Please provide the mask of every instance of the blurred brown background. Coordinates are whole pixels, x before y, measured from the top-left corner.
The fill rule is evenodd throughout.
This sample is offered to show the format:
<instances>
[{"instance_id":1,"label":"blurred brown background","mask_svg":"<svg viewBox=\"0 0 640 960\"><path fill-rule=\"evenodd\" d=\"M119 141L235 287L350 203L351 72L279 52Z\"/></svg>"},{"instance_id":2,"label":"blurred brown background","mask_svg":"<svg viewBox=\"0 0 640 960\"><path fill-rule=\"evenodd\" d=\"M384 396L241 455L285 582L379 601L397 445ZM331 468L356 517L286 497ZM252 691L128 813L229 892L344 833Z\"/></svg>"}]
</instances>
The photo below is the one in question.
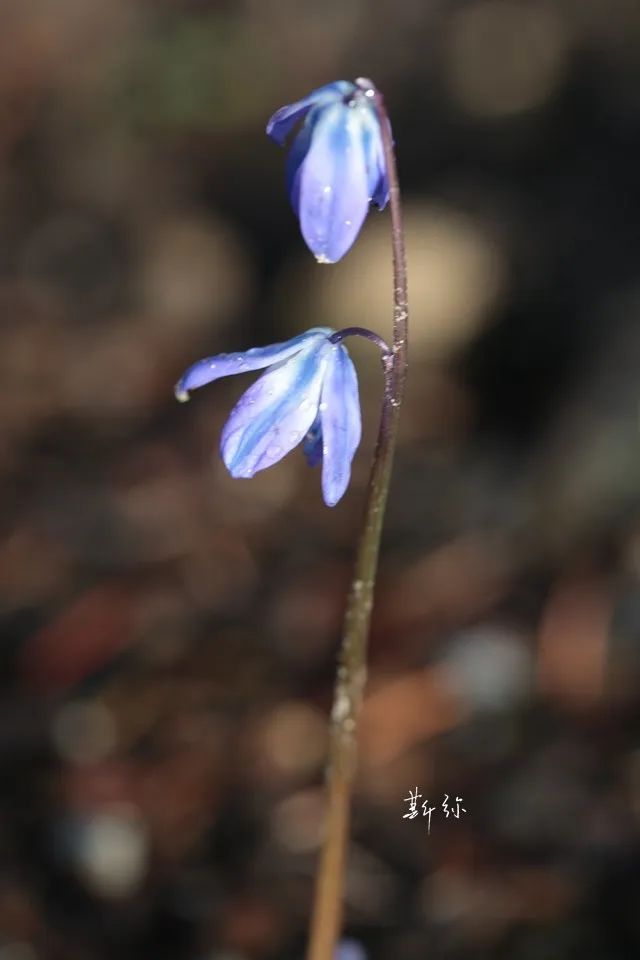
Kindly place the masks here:
<instances>
[{"instance_id":1,"label":"blurred brown background","mask_svg":"<svg viewBox=\"0 0 640 960\"><path fill-rule=\"evenodd\" d=\"M0 960L298 960L302 955L321 821L325 733L341 614L378 416L381 377L370 345L353 347L361 378L365 433L348 495L334 511L322 506L318 473L307 468L299 450L250 482L230 480L216 454L221 425L249 379L221 381L178 407L171 388L184 367L201 356L280 340L315 324L366 325L389 334L391 282L387 215L372 213L354 249L338 266L318 268L302 242L284 191L284 153L263 136L274 109L333 79L370 75L384 91L392 115L405 201L413 315L410 383L382 553L346 901L347 926L375 960L606 960L640 955L640 574L639 313L640 7L635 0L240 0L1 0L0 5L0 440L1 451ZM431 820L403 818L414 787L437 808ZM461 796L467 813L447 820L440 805Z\"/></svg>"}]
</instances>

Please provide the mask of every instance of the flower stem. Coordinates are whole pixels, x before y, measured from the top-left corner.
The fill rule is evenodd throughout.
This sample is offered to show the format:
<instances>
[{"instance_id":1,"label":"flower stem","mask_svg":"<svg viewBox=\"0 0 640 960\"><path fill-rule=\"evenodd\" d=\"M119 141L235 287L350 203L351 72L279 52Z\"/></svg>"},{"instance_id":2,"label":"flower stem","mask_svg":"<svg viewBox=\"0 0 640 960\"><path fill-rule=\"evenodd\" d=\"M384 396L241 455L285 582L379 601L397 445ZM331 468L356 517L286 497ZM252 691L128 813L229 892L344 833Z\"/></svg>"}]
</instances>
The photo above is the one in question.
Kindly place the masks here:
<instances>
[{"instance_id":1,"label":"flower stem","mask_svg":"<svg viewBox=\"0 0 640 960\"><path fill-rule=\"evenodd\" d=\"M331 343L339 343L348 336L359 336L367 339L374 343L379 349L384 363L384 357L392 352L384 339L374 332L366 328L354 326L341 329L332 335L329 339Z\"/></svg>"},{"instance_id":2,"label":"flower stem","mask_svg":"<svg viewBox=\"0 0 640 960\"><path fill-rule=\"evenodd\" d=\"M371 86L367 95L373 98L380 125L389 187L393 264L393 352L382 356L384 376L384 400L352 582L347 601L331 719L328 770L328 791L325 833L316 884L307 960L333 960L341 926L344 877L349 830L351 788L355 773L357 724L366 680L368 639L381 533L397 437L400 409L404 393L407 365L408 304L406 264L400 193L389 118L380 92Z\"/></svg>"}]
</instances>

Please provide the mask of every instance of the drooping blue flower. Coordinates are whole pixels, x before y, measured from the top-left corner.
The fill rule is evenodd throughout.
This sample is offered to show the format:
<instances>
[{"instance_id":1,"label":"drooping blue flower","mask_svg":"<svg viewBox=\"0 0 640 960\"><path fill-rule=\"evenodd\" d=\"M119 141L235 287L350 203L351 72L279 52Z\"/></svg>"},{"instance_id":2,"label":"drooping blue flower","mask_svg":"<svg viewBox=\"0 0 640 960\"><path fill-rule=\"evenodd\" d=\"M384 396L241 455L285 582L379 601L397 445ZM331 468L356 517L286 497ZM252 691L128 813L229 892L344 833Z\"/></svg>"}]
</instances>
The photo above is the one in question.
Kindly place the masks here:
<instances>
[{"instance_id":1,"label":"drooping blue flower","mask_svg":"<svg viewBox=\"0 0 640 960\"><path fill-rule=\"evenodd\" d=\"M371 81L361 78L354 82L338 81L319 88L301 100L278 110L270 119L266 128L269 136L282 145L297 122L303 120L302 126L294 139L287 163L287 189L305 241L320 263L336 262L350 249L360 230L372 201L381 209L387 204L389 191L380 126L374 103L375 89Z\"/></svg>"},{"instance_id":2,"label":"drooping blue flower","mask_svg":"<svg viewBox=\"0 0 640 960\"><path fill-rule=\"evenodd\" d=\"M310 466L322 463L322 490L325 503L333 507L342 497L350 481L351 463L361 438L361 415L356 371L344 344L330 340L334 331L329 328L314 328L285 342L237 353L221 354L198 361L188 369L176 385L175 392L178 400L186 400L190 391L225 376L261 369L269 368L242 396L232 411L223 429L220 448L223 461L233 477L250 478L257 472L276 463L300 442Z\"/></svg>"}]
</instances>

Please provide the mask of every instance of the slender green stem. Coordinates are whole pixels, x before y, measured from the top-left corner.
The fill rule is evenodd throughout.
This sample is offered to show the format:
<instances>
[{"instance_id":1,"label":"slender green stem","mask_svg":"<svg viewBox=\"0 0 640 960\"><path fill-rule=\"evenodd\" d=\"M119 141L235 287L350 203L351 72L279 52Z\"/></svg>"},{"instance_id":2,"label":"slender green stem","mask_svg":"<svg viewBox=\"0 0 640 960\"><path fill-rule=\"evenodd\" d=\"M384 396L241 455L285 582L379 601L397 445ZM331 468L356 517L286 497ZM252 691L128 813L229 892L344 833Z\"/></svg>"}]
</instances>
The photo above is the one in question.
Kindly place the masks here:
<instances>
[{"instance_id":1,"label":"slender green stem","mask_svg":"<svg viewBox=\"0 0 640 960\"><path fill-rule=\"evenodd\" d=\"M345 862L349 831L351 787L355 771L357 723L363 696L367 670L367 648L381 533L397 437L400 408L404 394L407 362L408 307L407 278L400 193L390 123L381 93L367 81L366 95L373 98L380 123L389 188L393 261L393 350L382 357L384 376L384 400L352 582L347 602L331 719L328 773L328 804L324 840L317 877L307 960L333 960L341 925Z\"/></svg>"}]
</instances>

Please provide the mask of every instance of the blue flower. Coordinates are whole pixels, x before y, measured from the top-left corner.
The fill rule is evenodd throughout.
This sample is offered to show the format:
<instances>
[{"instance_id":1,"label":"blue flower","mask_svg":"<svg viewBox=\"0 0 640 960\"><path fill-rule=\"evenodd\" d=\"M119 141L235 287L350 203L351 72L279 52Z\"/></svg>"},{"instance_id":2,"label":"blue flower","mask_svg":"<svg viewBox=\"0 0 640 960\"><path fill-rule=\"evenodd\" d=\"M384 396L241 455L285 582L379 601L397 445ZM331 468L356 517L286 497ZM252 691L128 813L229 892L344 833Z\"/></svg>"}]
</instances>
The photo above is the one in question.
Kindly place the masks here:
<instances>
[{"instance_id":1,"label":"blue flower","mask_svg":"<svg viewBox=\"0 0 640 960\"><path fill-rule=\"evenodd\" d=\"M301 100L278 110L269 121L266 132L281 146L298 121L305 119L293 142L286 169L287 186L293 208L299 219L303 238L320 263L336 262L350 249L360 230L372 200L381 210L387 204L389 191L380 126L374 103L375 89L369 80L361 79L354 82L338 81L320 88Z\"/></svg>"},{"instance_id":2,"label":"blue flower","mask_svg":"<svg viewBox=\"0 0 640 960\"><path fill-rule=\"evenodd\" d=\"M351 463L361 438L361 418L356 371L343 343L333 342L331 328L314 328L285 342L241 352L214 356L198 361L187 370L175 387L178 400L187 400L189 391L225 376L270 367L240 398L222 430L221 453L224 462L233 477L248 478L279 461L301 441L310 467L322 462L322 490L325 503L333 507L342 497L350 481Z\"/></svg>"}]
</instances>

